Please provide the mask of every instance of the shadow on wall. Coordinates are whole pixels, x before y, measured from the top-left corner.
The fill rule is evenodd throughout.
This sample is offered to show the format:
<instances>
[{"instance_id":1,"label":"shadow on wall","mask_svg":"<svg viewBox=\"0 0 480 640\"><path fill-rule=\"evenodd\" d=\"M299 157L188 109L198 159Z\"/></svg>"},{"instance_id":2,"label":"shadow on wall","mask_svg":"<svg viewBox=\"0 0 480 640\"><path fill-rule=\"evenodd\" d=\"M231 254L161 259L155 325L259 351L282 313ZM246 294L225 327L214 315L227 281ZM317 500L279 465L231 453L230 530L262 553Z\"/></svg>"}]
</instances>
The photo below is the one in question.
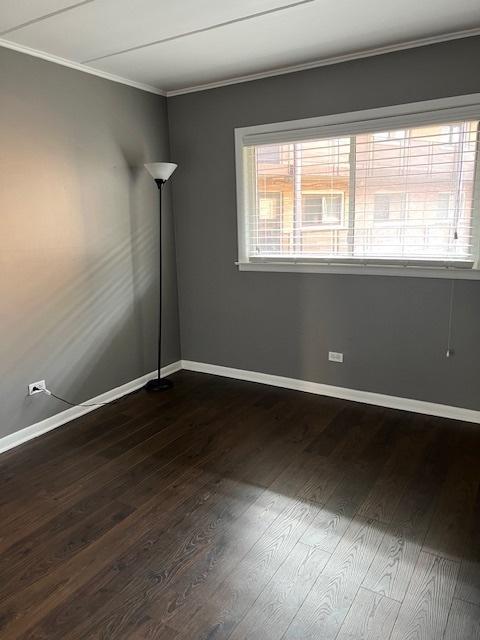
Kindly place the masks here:
<instances>
[{"instance_id":1,"label":"shadow on wall","mask_svg":"<svg viewBox=\"0 0 480 640\"><path fill-rule=\"evenodd\" d=\"M155 199L157 195L156 187L143 169L143 159L118 149L119 161L113 167L94 160L89 172L96 172L95 181L83 175L80 183L73 167L55 176L48 176L47 162L24 194L12 189L8 196L5 210L18 210L20 200L22 212L14 218L4 218L3 255L0 259L2 273L1 296L6 305L2 316L3 334L9 337L0 347L0 363L5 375L2 384L5 396L2 402L9 420L0 430L21 428L66 407L50 399L24 398L27 382L45 378L50 389L74 402L79 402L153 370L155 365L158 254ZM171 270L166 266L164 278L171 278ZM29 371L30 378L25 380L25 371ZM45 182L51 185L45 194ZM106 210L105 201L112 203Z\"/></svg>"},{"instance_id":2,"label":"shadow on wall","mask_svg":"<svg viewBox=\"0 0 480 640\"><path fill-rule=\"evenodd\" d=\"M140 360L139 364L144 371L148 371L151 366L151 357L146 363L145 352L145 339L144 328L148 322L151 324L155 317L152 313L152 305L147 305L146 300L150 300L154 293L154 285L158 284L158 280L154 281L155 268L152 254L157 245L151 246L156 234L151 234L151 226L147 229L145 225L141 210L138 204L138 197L135 192L142 177L145 178L144 159L138 154L130 152L126 149L121 149L129 176L130 187L129 192L130 234L130 251L133 295L133 311L135 331L135 352ZM142 257L147 249L151 259L150 268L146 273Z\"/></svg>"}]
</instances>

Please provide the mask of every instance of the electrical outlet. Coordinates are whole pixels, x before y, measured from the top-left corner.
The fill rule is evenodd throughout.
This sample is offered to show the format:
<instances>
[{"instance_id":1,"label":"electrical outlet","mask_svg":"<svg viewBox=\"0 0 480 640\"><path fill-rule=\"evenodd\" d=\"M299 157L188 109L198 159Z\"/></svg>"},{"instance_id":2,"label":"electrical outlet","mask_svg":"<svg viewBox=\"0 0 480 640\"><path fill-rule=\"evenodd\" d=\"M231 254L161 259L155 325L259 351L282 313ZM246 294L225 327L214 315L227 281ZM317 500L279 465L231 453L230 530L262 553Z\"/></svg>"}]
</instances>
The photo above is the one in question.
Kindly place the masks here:
<instances>
[{"instance_id":1,"label":"electrical outlet","mask_svg":"<svg viewBox=\"0 0 480 640\"><path fill-rule=\"evenodd\" d=\"M343 363L343 357L344 359L343 353L329 351L328 353L328 357L329 361L340 363Z\"/></svg>"},{"instance_id":2,"label":"electrical outlet","mask_svg":"<svg viewBox=\"0 0 480 640\"><path fill-rule=\"evenodd\" d=\"M28 384L28 392L29 396L35 395L36 394L45 392L46 388L46 384L45 380L41 380L33 383Z\"/></svg>"}]
</instances>

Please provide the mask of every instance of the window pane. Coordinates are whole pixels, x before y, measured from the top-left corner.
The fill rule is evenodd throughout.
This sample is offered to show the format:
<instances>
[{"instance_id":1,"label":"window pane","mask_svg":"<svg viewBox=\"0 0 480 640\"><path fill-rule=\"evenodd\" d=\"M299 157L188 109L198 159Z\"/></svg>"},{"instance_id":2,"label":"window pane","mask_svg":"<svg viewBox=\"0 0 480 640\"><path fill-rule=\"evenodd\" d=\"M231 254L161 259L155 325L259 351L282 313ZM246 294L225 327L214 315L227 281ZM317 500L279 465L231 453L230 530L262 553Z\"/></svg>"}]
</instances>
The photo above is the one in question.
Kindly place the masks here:
<instances>
[{"instance_id":1,"label":"window pane","mask_svg":"<svg viewBox=\"0 0 480 640\"><path fill-rule=\"evenodd\" d=\"M395 132L395 139L378 139L378 134L364 134L356 136L355 234L353 253L355 257L446 259L470 259L472 255L472 214L477 135L477 121L415 127Z\"/></svg>"},{"instance_id":2,"label":"window pane","mask_svg":"<svg viewBox=\"0 0 480 640\"><path fill-rule=\"evenodd\" d=\"M282 211L281 206L282 202L281 198L282 194L278 192L273 192L269 193L264 193L259 197L259 202L258 236L262 247L270 253L279 253L281 248L279 235L276 230L280 219Z\"/></svg>"},{"instance_id":3,"label":"window pane","mask_svg":"<svg viewBox=\"0 0 480 640\"><path fill-rule=\"evenodd\" d=\"M392 192L394 193L374 193L374 221L393 221L404 217L405 213L406 195L405 193L397 192L399 193Z\"/></svg>"},{"instance_id":4,"label":"window pane","mask_svg":"<svg viewBox=\"0 0 480 640\"><path fill-rule=\"evenodd\" d=\"M323 223L324 207L324 199L322 195L318 194L307 194L302 196L302 220L304 225L319 225Z\"/></svg>"},{"instance_id":5,"label":"window pane","mask_svg":"<svg viewBox=\"0 0 480 640\"><path fill-rule=\"evenodd\" d=\"M348 254L348 223L347 219L349 196L350 170L350 138L335 138L333 139L304 141L297 143L274 145L263 145L256 147L251 169L255 177L256 194L255 205L249 220L249 253L254 256L297 255L320 256L336 255L339 251ZM277 192L281 204L276 209L278 215L267 218L265 200L273 191ZM271 163L274 157L281 161L275 164Z\"/></svg>"},{"instance_id":6,"label":"window pane","mask_svg":"<svg viewBox=\"0 0 480 640\"><path fill-rule=\"evenodd\" d=\"M343 208L343 194L329 194L325 196L325 211L323 221L329 224L339 224L341 223Z\"/></svg>"},{"instance_id":7,"label":"window pane","mask_svg":"<svg viewBox=\"0 0 480 640\"><path fill-rule=\"evenodd\" d=\"M247 173L251 177L247 226L248 232L248 255L254 257L357 258L455 260L471 260L473 241L473 202L478 120L382 131L334 138L304 140L296 142L246 147Z\"/></svg>"}]
</instances>

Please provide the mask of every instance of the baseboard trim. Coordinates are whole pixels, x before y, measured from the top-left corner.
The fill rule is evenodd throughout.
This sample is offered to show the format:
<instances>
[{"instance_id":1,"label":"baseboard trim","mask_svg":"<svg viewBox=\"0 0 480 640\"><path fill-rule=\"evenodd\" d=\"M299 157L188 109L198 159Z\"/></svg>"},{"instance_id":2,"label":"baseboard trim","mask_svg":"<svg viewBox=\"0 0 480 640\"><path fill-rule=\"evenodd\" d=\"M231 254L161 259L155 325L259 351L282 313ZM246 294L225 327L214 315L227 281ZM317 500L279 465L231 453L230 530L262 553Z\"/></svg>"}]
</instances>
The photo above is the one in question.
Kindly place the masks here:
<instances>
[{"instance_id":1,"label":"baseboard trim","mask_svg":"<svg viewBox=\"0 0 480 640\"><path fill-rule=\"evenodd\" d=\"M352 389L258 372L187 360L180 360L172 363L162 368L162 375L170 375L182 369L279 387L357 402L422 414L480 424L480 411L446 405ZM0 454L7 451L99 408L99 407L71 407L46 419L8 435L0 439ZM152 372L86 401L84 403L96 403L111 402L138 389L154 376L156 372Z\"/></svg>"},{"instance_id":2,"label":"baseboard trim","mask_svg":"<svg viewBox=\"0 0 480 640\"><path fill-rule=\"evenodd\" d=\"M205 373L295 390L368 404L412 412L427 415L452 419L474 423L480 423L480 411L452 406L358 390L318 383L297 379L263 373L186 360L182 360L181 365L183 369Z\"/></svg>"},{"instance_id":3,"label":"baseboard trim","mask_svg":"<svg viewBox=\"0 0 480 640\"><path fill-rule=\"evenodd\" d=\"M80 406L70 408L46 419L29 426L6 436L0 439L0 453L4 452L18 446L43 434L101 407L92 407ZM95 397L85 401L85 403L101 403L110 402L128 394L140 388L150 379L156 375L156 372L152 372L124 384ZM164 376L172 374L178 371L182 368L181 361L177 361L162 367L161 372Z\"/></svg>"}]
</instances>

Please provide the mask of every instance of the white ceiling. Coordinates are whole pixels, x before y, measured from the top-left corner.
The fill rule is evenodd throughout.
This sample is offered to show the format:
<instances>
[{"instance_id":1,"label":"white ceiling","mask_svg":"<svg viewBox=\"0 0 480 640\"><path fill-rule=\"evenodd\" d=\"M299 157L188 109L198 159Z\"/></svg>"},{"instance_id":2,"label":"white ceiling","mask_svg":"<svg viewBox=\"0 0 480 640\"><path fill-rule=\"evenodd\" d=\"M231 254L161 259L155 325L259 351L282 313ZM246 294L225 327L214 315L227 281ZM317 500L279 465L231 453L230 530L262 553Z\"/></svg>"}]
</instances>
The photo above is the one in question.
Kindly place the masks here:
<instances>
[{"instance_id":1,"label":"white ceiling","mask_svg":"<svg viewBox=\"0 0 480 640\"><path fill-rule=\"evenodd\" d=\"M480 0L298 0L113 0L0 0L0 43L22 49L23 47L85 65L101 74L109 74L168 92L174 92L211 83L220 83L244 76L269 73L284 68L401 45L415 41L446 38L459 32L480 33Z\"/></svg>"}]
</instances>

